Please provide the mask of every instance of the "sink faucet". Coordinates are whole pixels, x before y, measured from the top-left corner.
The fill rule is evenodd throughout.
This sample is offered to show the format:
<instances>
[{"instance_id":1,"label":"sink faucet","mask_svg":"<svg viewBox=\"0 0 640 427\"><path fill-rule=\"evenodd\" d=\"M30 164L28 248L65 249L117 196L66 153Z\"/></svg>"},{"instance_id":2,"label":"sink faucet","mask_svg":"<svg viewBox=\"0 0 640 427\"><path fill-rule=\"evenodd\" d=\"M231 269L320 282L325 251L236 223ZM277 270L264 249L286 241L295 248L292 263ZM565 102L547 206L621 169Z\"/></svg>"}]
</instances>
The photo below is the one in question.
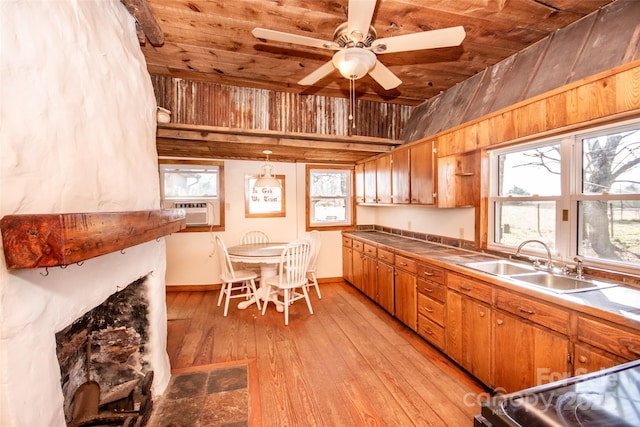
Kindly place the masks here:
<instances>
[{"instance_id":1,"label":"sink faucet","mask_svg":"<svg viewBox=\"0 0 640 427\"><path fill-rule=\"evenodd\" d=\"M543 242L539 240L527 240L523 242L518 246L518 247L515 254L515 257L519 257L521 249L527 244L532 243L538 243L542 245L546 250L547 254L548 257L546 266L547 270L552 270L553 266L553 261L552 259L550 250L548 246Z\"/></svg>"},{"instance_id":2,"label":"sink faucet","mask_svg":"<svg viewBox=\"0 0 640 427\"><path fill-rule=\"evenodd\" d=\"M577 256L574 259L575 262L576 260L576 278L579 279L583 279L584 277L583 266L583 262L581 258Z\"/></svg>"}]
</instances>

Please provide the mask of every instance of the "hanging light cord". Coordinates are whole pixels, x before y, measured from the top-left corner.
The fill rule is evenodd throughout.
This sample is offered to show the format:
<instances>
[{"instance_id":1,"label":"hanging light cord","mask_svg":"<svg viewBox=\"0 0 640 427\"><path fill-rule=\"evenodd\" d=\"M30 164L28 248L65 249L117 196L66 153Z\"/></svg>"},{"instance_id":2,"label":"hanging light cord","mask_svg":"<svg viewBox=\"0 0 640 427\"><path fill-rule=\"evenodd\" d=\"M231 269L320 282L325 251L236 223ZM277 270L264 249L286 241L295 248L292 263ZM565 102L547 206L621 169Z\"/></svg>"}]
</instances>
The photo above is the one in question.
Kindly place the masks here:
<instances>
[{"instance_id":1,"label":"hanging light cord","mask_svg":"<svg viewBox=\"0 0 640 427\"><path fill-rule=\"evenodd\" d=\"M356 128L355 117L355 80L356 79L353 78L349 79L349 85L350 101L349 99L350 106L349 119L352 123L352 128L354 129Z\"/></svg>"}]
</instances>

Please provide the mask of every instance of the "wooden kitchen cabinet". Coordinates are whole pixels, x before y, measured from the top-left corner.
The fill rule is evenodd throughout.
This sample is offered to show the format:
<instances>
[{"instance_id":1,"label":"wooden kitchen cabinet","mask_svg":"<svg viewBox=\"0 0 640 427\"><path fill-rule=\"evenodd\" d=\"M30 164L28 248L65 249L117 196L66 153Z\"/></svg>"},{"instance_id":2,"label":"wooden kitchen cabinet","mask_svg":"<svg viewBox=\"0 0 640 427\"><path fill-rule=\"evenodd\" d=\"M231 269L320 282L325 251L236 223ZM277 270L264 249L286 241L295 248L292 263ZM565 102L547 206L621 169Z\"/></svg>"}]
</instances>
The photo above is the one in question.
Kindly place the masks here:
<instances>
[{"instance_id":1,"label":"wooden kitchen cabinet","mask_svg":"<svg viewBox=\"0 0 640 427\"><path fill-rule=\"evenodd\" d=\"M352 239L347 237L342 237L342 261L343 279L352 284L353 284L353 262L352 258L353 254L352 243Z\"/></svg>"},{"instance_id":2,"label":"wooden kitchen cabinet","mask_svg":"<svg viewBox=\"0 0 640 427\"><path fill-rule=\"evenodd\" d=\"M640 335L637 331L633 331L618 325L601 320L581 315L578 317L577 340L602 350L618 358L623 361L635 360L640 358Z\"/></svg>"},{"instance_id":3,"label":"wooden kitchen cabinet","mask_svg":"<svg viewBox=\"0 0 640 427\"><path fill-rule=\"evenodd\" d=\"M389 204L392 202L391 183L391 162L392 156L389 154L376 158L376 203Z\"/></svg>"},{"instance_id":4,"label":"wooden kitchen cabinet","mask_svg":"<svg viewBox=\"0 0 640 427\"><path fill-rule=\"evenodd\" d=\"M445 305L446 295L445 274L443 269L431 265L423 262L418 262L417 268L418 310L417 320L418 324L417 332L424 338L439 349L445 350Z\"/></svg>"},{"instance_id":5,"label":"wooden kitchen cabinet","mask_svg":"<svg viewBox=\"0 0 640 427\"><path fill-rule=\"evenodd\" d=\"M575 376L597 371L618 365L627 361L622 358L603 351L585 344L575 343L573 363L574 367L573 375Z\"/></svg>"},{"instance_id":6,"label":"wooden kitchen cabinet","mask_svg":"<svg viewBox=\"0 0 640 427\"><path fill-rule=\"evenodd\" d=\"M438 207L443 208L478 206L480 202L480 157L478 152L467 152L469 153L457 154L437 158L437 190L438 198L437 203Z\"/></svg>"},{"instance_id":7,"label":"wooden kitchen cabinet","mask_svg":"<svg viewBox=\"0 0 640 427\"><path fill-rule=\"evenodd\" d=\"M375 246L365 243L362 257L363 269L362 286L361 291L372 300L376 300L377 288L377 249Z\"/></svg>"},{"instance_id":8,"label":"wooden kitchen cabinet","mask_svg":"<svg viewBox=\"0 0 640 427\"><path fill-rule=\"evenodd\" d=\"M410 147L410 184L411 204L423 204L432 205L435 201L434 195L435 191L435 166L434 141L425 141Z\"/></svg>"},{"instance_id":9,"label":"wooden kitchen cabinet","mask_svg":"<svg viewBox=\"0 0 640 427\"><path fill-rule=\"evenodd\" d=\"M377 198L376 175L377 173L376 162L375 158L364 162L364 203L377 203Z\"/></svg>"},{"instance_id":10,"label":"wooden kitchen cabinet","mask_svg":"<svg viewBox=\"0 0 640 427\"><path fill-rule=\"evenodd\" d=\"M486 384L491 384L492 345L491 334L491 303L492 289L490 285L450 272L447 279L449 288L446 295L446 350L447 354L473 375Z\"/></svg>"},{"instance_id":11,"label":"wooden kitchen cabinet","mask_svg":"<svg viewBox=\"0 0 640 427\"><path fill-rule=\"evenodd\" d=\"M570 343L568 337L525 320L515 315L510 314L494 309L493 316L493 343L492 372L493 380L490 384L499 393L511 392L554 381L571 376L569 363L570 355Z\"/></svg>"},{"instance_id":12,"label":"wooden kitchen cabinet","mask_svg":"<svg viewBox=\"0 0 640 427\"><path fill-rule=\"evenodd\" d=\"M361 241L353 239L352 244L352 276L353 278L352 285L362 292L363 292L364 276L364 243Z\"/></svg>"},{"instance_id":13,"label":"wooden kitchen cabinet","mask_svg":"<svg viewBox=\"0 0 640 427\"><path fill-rule=\"evenodd\" d=\"M395 314L396 318L412 329L417 331L417 289L416 266L416 260L402 256L396 254L395 259Z\"/></svg>"},{"instance_id":14,"label":"wooden kitchen cabinet","mask_svg":"<svg viewBox=\"0 0 640 427\"><path fill-rule=\"evenodd\" d=\"M355 190L356 198L355 196L356 203L364 203L365 199L365 176L364 163L360 163L355 165Z\"/></svg>"},{"instance_id":15,"label":"wooden kitchen cabinet","mask_svg":"<svg viewBox=\"0 0 640 427\"><path fill-rule=\"evenodd\" d=\"M390 314L395 315L395 274L393 265L379 258L377 262L377 285L376 302ZM383 250L379 250L380 253Z\"/></svg>"},{"instance_id":16,"label":"wooden kitchen cabinet","mask_svg":"<svg viewBox=\"0 0 640 427\"><path fill-rule=\"evenodd\" d=\"M410 185L410 148L404 148L395 150L391 153L392 164L391 162L392 194L392 200L394 204L408 204L411 202Z\"/></svg>"}]
</instances>

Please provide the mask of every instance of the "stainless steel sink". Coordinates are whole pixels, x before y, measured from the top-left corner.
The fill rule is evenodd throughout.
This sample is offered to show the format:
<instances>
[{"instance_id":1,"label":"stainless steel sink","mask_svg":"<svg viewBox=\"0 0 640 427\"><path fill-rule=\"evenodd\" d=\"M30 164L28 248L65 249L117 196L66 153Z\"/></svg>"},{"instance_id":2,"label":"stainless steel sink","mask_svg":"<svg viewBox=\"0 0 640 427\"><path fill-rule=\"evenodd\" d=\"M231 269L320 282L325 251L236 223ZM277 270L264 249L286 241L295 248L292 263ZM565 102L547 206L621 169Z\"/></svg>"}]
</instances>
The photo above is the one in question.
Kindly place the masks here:
<instances>
[{"instance_id":1,"label":"stainless steel sink","mask_svg":"<svg viewBox=\"0 0 640 427\"><path fill-rule=\"evenodd\" d=\"M493 261L488 261L464 263L463 266L487 273L505 278L517 282L521 285L531 285L549 290L558 293L563 293L582 292L591 290L607 288L616 286L616 284L586 279L581 279L564 275L536 270L533 266L514 262L507 260L497 260Z\"/></svg>"},{"instance_id":2,"label":"stainless steel sink","mask_svg":"<svg viewBox=\"0 0 640 427\"><path fill-rule=\"evenodd\" d=\"M523 282L539 287L547 289L554 292L561 293L582 292L592 290L612 287L616 286L615 284L587 279L579 279L572 277L542 272L527 274L517 274L509 276L510 279Z\"/></svg>"},{"instance_id":3,"label":"stainless steel sink","mask_svg":"<svg viewBox=\"0 0 640 427\"><path fill-rule=\"evenodd\" d=\"M464 266L490 274L501 276L507 276L524 273L535 272L534 268L527 265L517 263L505 260L494 260L496 261L472 262L463 264Z\"/></svg>"}]
</instances>

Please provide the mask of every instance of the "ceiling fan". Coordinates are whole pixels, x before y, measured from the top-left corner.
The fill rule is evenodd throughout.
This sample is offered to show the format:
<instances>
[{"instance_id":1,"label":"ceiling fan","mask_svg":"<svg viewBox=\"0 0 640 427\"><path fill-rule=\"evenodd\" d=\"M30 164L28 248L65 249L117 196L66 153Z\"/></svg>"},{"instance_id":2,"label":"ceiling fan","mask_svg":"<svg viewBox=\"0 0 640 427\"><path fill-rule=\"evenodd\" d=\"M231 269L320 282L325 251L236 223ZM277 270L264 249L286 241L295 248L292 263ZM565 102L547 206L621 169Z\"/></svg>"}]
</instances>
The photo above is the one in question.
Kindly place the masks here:
<instances>
[{"instance_id":1,"label":"ceiling fan","mask_svg":"<svg viewBox=\"0 0 640 427\"><path fill-rule=\"evenodd\" d=\"M333 41L329 41L261 28L254 28L251 34L260 39L290 43L336 51L332 59L299 81L299 85L311 85L338 69L345 78L352 80L359 79L368 74L387 91L400 85L402 81L376 58L378 54L457 46L461 44L466 34L462 26L453 27L378 39L377 34L371 22L377 0L349 0L348 11L348 21L338 26L333 35Z\"/></svg>"}]
</instances>

